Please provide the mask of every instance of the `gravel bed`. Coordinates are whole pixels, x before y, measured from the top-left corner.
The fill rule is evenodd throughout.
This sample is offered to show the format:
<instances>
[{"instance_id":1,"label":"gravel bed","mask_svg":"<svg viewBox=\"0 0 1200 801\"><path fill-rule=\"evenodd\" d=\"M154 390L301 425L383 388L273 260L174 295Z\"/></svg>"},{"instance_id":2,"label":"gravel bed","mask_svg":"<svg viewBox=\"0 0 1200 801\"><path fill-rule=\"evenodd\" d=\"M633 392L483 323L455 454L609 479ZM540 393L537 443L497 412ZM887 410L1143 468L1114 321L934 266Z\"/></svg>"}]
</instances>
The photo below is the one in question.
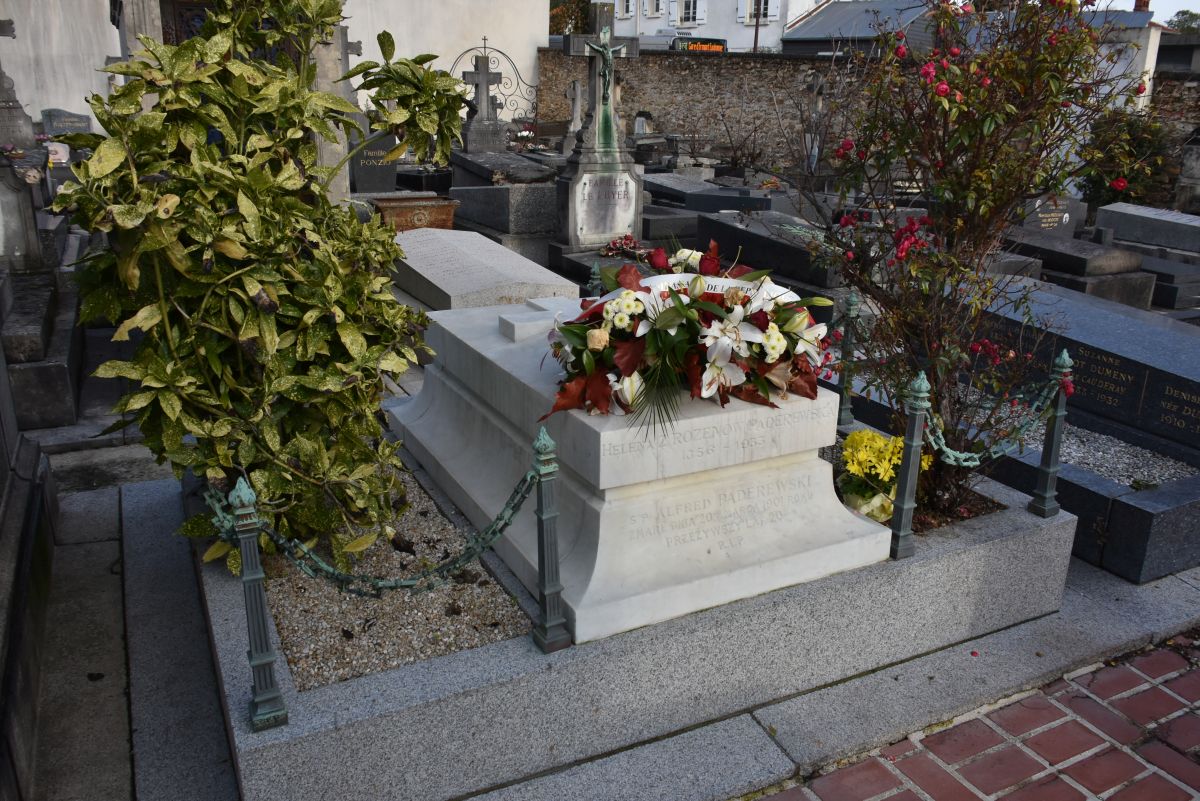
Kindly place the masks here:
<instances>
[{"instance_id":1,"label":"gravel bed","mask_svg":"<svg viewBox=\"0 0 1200 801\"><path fill-rule=\"evenodd\" d=\"M1064 426L1060 461L1085 469L1123 485L1132 486L1136 489L1146 488L1200 473L1199 468L1113 437L1068 424ZM1044 437L1044 423L1039 422L1031 430L1025 440L1027 447L1040 450Z\"/></svg>"},{"instance_id":2,"label":"gravel bed","mask_svg":"<svg viewBox=\"0 0 1200 801\"><path fill-rule=\"evenodd\" d=\"M376 600L343 593L325 580L304 575L280 555L264 557L268 599L295 684L301 691L435 657L525 635L531 624L510 596L476 560L452 582L427 592L393 591ZM397 524L398 542L410 543L415 554L404 553L385 541L375 543L355 565L355 572L388 577L405 576L420 560L440 561L463 547L464 538L409 474L403 476L411 506Z\"/></svg>"}]
</instances>

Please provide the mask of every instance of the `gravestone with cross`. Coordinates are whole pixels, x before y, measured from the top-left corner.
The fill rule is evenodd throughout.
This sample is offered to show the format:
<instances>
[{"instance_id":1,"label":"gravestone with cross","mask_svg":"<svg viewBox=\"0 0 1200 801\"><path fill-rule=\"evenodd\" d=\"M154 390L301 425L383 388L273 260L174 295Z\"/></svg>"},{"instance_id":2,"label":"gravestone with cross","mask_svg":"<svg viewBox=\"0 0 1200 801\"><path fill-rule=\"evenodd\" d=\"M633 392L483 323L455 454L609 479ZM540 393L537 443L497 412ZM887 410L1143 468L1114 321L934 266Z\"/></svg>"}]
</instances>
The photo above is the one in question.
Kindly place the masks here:
<instances>
[{"instance_id":1,"label":"gravestone with cross","mask_svg":"<svg viewBox=\"0 0 1200 801\"><path fill-rule=\"evenodd\" d=\"M564 170L558 180L559 244L565 252L578 251L604 244L627 233L639 232L642 212L642 180L631 154L625 144L617 108L617 88L614 60L638 56L638 38L612 37L614 4L601 2L590 5L591 29L599 34L583 36L570 35L564 39L564 52L570 56L587 56L590 62L586 113Z\"/></svg>"},{"instance_id":2,"label":"gravestone with cross","mask_svg":"<svg viewBox=\"0 0 1200 801\"><path fill-rule=\"evenodd\" d=\"M582 126L582 96L578 80L572 80L564 95L571 102L571 117L566 134L563 140L561 150L564 155L570 155L576 145L576 135Z\"/></svg>"},{"instance_id":3,"label":"gravestone with cross","mask_svg":"<svg viewBox=\"0 0 1200 801\"><path fill-rule=\"evenodd\" d=\"M469 118L463 130L464 150L469 153L500 152L506 150L505 125L499 120L497 112L503 107L503 102L491 94L491 87L501 85L502 75L491 70L491 58L486 55L476 55L473 60L474 70L463 73L463 79L473 90L473 101L477 109Z\"/></svg>"},{"instance_id":4,"label":"gravestone with cross","mask_svg":"<svg viewBox=\"0 0 1200 801\"><path fill-rule=\"evenodd\" d=\"M31 148L36 144L32 119L25 111L23 106L16 94L14 82L3 70L0 64L0 145L10 145L18 149Z\"/></svg>"}]
</instances>

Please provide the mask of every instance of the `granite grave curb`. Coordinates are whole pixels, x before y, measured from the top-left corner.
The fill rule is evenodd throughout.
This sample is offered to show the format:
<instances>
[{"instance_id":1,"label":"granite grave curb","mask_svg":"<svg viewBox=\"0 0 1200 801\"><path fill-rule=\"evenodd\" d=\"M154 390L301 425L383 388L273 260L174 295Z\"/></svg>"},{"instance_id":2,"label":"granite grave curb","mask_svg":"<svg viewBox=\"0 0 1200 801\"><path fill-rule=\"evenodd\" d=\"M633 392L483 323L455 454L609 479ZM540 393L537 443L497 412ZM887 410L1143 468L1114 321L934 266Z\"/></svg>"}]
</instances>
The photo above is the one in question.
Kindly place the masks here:
<instances>
[{"instance_id":1,"label":"granite grave curb","mask_svg":"<svg viewBox=\"0 0 1200 801\"><path fill-rule=\"evenodd\" d=\"M202 569L203 589L244 801L291 798L289 787L304 786L313 794L347 798L457 798L612 754L767 705L833 682L1053 612L1060 605L1075 517L1065 513L1045 521L1023 511L1027 497L993 483L987 488L1010 509L920 539L916 558L884 562L600 640L546 657L528 639L511 640L298 694L283 659L276 664L292 722L288 726L253 734L247 714L250 695L241 582L212 564ZM358 742L357 759L347 762L337 743Z\"/></svg>"}]
</instances>

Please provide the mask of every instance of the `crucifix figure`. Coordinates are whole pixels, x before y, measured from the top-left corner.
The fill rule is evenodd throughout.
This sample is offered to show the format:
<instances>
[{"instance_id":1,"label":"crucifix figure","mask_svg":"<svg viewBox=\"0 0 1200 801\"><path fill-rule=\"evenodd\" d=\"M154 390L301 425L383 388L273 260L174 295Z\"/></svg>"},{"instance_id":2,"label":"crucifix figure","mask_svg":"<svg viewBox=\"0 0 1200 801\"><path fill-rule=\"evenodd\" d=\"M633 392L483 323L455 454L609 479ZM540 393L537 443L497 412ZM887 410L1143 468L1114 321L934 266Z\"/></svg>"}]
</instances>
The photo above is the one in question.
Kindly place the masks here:
<instances>
[{"instance_id":1,"label":"crucifix figure","mask_svg":"<svg viewBox=\"0 0 1200 801\"><path fill-rule=\"evenodd\" d=\"M625 50L626 44L620 44L615 47L611 46L611 29L606 26L601 31L598 45L590 41L586 42L587 47L600 55L601 60L600 75L603 87L602 103L606 105L610 103L610 88L614 70L613 57Z\"/></svg>"},{"instance_id":2,"label":"crucifix figure","mask_svg":"<svg viewBox=\"0 0 1200 801\"><path fill-rule=\"evenodd\" d=\"M490 58L483 55L475 55L474 60L474 70L463 73L462 77L465 82L473 86L474 94L473 100L484 120L497 120L497 107L502 107L502 103L492 98L490 87L501 83L502 77L500 73L491 72L489 66Z\"/></svg>"}]
</instances>

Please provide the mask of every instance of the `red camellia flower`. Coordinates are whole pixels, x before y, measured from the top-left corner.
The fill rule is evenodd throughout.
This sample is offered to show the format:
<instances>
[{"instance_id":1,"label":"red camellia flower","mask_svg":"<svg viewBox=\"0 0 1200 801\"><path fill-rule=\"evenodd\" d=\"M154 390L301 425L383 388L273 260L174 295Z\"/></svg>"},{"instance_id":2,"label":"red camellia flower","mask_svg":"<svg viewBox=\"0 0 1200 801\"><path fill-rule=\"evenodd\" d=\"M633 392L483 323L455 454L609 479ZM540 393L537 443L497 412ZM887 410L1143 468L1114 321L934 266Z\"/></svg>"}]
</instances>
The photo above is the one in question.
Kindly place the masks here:
<instances>
[{"instance_id":1,"label":"red camellia flower","mask_svg":"<svg viewBox=\"0 0 1200 801\"><path fill-rule=\"evenodd\" d=\"M854 150L854 142L848 138L844 138L840 144L841 149L847 152Z\"/></svg>"},{"instance_id":2,"label":"red camellia flower","mask_svg":"<svg viewBox=\"0 0 1200 801\"><path fill-rule=\"evenodd\" d=\"M1061 101L1060 106L1064 108L1068 108L1072 105L1070 101L1066 100L1062 100L1064 101Z\"/></svg>"},{"instance_id":3,"label":"red camellia flower","mask_svg":"<svg viewBox=\"0 0 1200 801\"><path fill-rule=\"evenodd\" d=\"M855 255L853 251L845 251L845 257L846 261L852 261L855 259Z\"/></svg>"},{"instance_id":4,"label":"red camellia flower","mask_svg":"<svg viewBox=\"0 0 1200 801\"><path fill-rule=\"evenodd\" d=\"M949 67L949 63L948 59L944 58L942 58L940 62L941 65L943 69L948 69Z\"/></svg>"},{"instance_id":5,"label":"red camellia flower","mask_svg":"<svg viewBox=\"0 0 1200 801\"><path fill-rule=\"evenodd\" d=\"M933 84L936 74L936 67L933 62L928 62L920 69L920 77L923 79L929 84Z\"/></svg>"},{"instance_id":6,"label":"red camellia flower","mask_svg":"<svg viewBox=\"0 0 1200 801\"><path fill-rule=\"evenodd\" d=\"M717 275L720 271L720 262L718 257L710 254L706 254L700 257L698 268L699 275L712 276Z\"/></svg>"},{"instance_id":7,"label":"red camellia flower","mask_svg":"<svg viewBox=\"0 0 1200 801\"><path fill-rule=\"evenodd\" d=\"M1147 90L1147 85L1143 82L1139 83L1136 89L1137 94L1140 95L1144 94Z\"/></svg>"},{"instance_id":8,"label":"red camellia flower","mask_svg":"<svg viewBox=\"0 0 1200 801\"><path fill-rule=\"evenodd\" d=\"M855 221L853 217L845 214L840 218L839 223L840 227L846 228L855 225Z\"/></svg>"},{"instance_id":9,"label":"red camellia flower","mask_svg":"<svg viewBox=\"0 0 1200 801\"><path fill-rule=\"evenodd\" d=\"M951 47L948 52L950 56L955 58L959 56L961 52L960 48L956 47Z\"/></svg>"},{"instance_id":10,"label":"red camellia flower","mask_svg":"<svg viewBox=\"0 0 1200 801\"><path fill-rule=\"evenodd\" d=\"M859 149L856 153L857 158L860 160L866 160L867 156L867 151L864 149Z\"/></svg>"},{"instance_id":11,"label":"red camellia flower","mask_svg":"<svg viewBox=\"0 0 1200 801\"><path fill-rule=\"evenodd\" d=\"M939 82L935 88L935 93L940 97L946 97L950 92L950 87L946 81Z\"/></svg>"},{"instance_id":12,"label":"red camellia flower","mask_svg":"<svg viewBox=\"0 0 1200 801\"><path fill-rule=\"evenodd\" d=\"M902 41L905 39L905 33L902 31L898 31L894 34L896 39Z\"/></svg>"},{"instance_id":13,"label":"red camellia flower","mask_svg":"<svg viewBox=\"0 0 1200 801\"><path fill-rule=\"evenodd\" d=\"M1125 191L1128 186L1128 180L1124 177L1118 177L1110 182L1110 187L1117 191Z\"/></svg>"},{"instance_id":14,"label":"red camellia flower","mask_svg":"<svg viewBox=\"0 0 1200 801\"><path fill-rule=\"evenodd\" d=\"M1051 46L1056 46L1058 43L1058 38L1056 34L1050 34L1047 38L1047 43Z\"/></svg>"},{"instance_id":15,"label":"red camellia flower","mask_svg":"<svg viewBox=\"0 0 1200 801\"><path fill-rule=\"evenodd\" d=\"M933 48L931 51L931 56L935 58L939 56L941 52L939 48Z\"/></svg>"},{"instance_id":16,"label":"red camellia flower","mask_svg":"<svg viewBox=\"0 0 1200 801\"><path fill-rule=\"evenodd\" d=\"M964 97L961 92L955 90L955 101L960 103L964 101Z\"/></svg>"},{"instance_id":17,"label":"red camellia flower","mask_svg":"<svg viewBox=\"0 0 1200 801\"><path fill-rule=\"evenodd\" d=\"M991 85L992 81L990 77L984 76L981 81L982 86L987 87Z\"/></svg>"},{"instance_id":18,"label":"red camellia flower","mask_svg":"<svg viewBox=\"0 0 1200 801\"><path fill-rule=\"evenodd\" d=\"M659 247L652 250L648 255L648 262L651 268L660 271L665 271L670 269L667 253L664 248Z\"/></svg>"},{"instance_id":19,"label":"red camellia flower","mask_svg":"<svg viewBox=\"0 0 1200 801\"><path fill-rule=\"evenodd\" d=\"M896 47L895 52L896 57L902 59L907 56L907 49L905 45L902 44Z\"/></svg>"}]
</instances>

